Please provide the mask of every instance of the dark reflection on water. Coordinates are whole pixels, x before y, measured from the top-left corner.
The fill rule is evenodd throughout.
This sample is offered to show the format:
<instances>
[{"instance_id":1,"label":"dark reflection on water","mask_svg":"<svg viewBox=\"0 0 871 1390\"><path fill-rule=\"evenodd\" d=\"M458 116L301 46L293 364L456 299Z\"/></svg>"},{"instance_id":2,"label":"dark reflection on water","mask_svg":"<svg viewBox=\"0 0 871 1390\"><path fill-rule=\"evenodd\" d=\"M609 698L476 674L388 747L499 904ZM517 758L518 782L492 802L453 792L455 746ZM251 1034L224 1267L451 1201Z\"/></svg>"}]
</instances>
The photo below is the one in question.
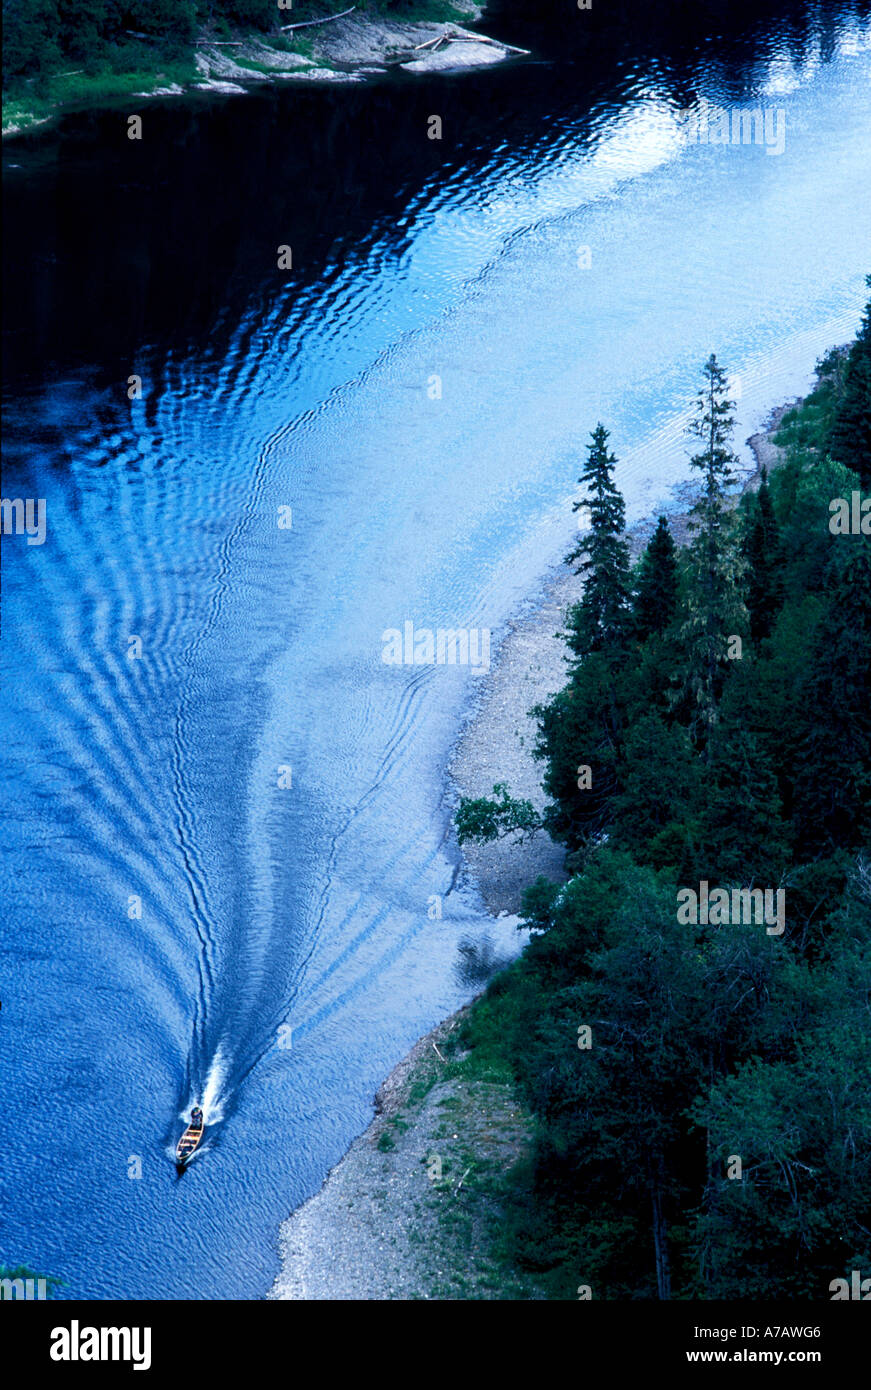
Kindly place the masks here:
<instances>
[{"instance_id":1,"label":"dark reflection on water","mask_svg":"<svg viewBox=\"0 0 871 1390\"><path fill-rule=\"evenodd\" d=\"M486 28L548 57L547 64L522 64L467 78L408 79L321 90L283 89L215 102L213 98L146 105L148 134L141 143L126 140L126 109L68 117L57 134L20 140L11 146L10 193L3 264L7 299L6 368L8 384L90 361L111 379L142 343L203 346L219 356L242 316L274 301L283 277L276 269L276 247L285 240L293 246L295 298L349 260L364 263L367 249L379 243L385 256L398 261L409 246L405 228L408 203L438 187L445 198L480 179L521 176L528 162L558 161L566 143L583 147L622 105L654 91L679 108L691 107L702 93L728 104L744 102L774 54L787 55L798 65L812 52L827 63L844 24L871 14L871 0L831 4L807 3L609 4L581 13L572 0L525 6L509 0L491 7ZM424 139L428 113L444 111L446 126L442 142Z\"/></svg>"},{"instance_id":2,"label":"dark reflection on water","mask_svg":"<svg viewBox=\"0 0 871 1390\"><path fill-rule=\"evenodd\" d=\"M464 938L459 942L458 951L459 959L456 966L456 972L461 985L468 988L481 989L500 970L510 963L511 957L493 941L492 936L485 931L472 938Z\"/></svg>"}]
</instances>

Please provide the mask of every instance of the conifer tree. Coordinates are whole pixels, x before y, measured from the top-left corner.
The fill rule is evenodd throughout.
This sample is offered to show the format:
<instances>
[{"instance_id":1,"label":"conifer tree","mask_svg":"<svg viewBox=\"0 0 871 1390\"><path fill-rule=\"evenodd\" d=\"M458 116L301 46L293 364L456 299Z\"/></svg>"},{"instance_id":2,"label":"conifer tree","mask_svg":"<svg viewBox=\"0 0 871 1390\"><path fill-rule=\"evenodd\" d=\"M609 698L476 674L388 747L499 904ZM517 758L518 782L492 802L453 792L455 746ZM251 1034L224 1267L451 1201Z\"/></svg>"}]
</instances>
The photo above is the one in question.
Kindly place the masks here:
<instances>
[{"instance_id":1,"label":"conifer tree","mask_svg":"<svg viewBox=\"0 0 871 1390\"><path fill-rule=\"evenodd\" d=\"M662 636L674 618L678 602L678 574L676 548L665 516L659 516L656 530L637 566L632 603L632 625L635 639L642 642L652 635Z\"/></svg>"},{"instance_id":2,"label":"conifer tree","mask_svg":"<svg viewBox=\"0 0 871 1390\"><path fill-rule=\"evenodd\" d=\"M623 498L613 481L613 470L617 460L607 449L609 433L600 422L592 433L585 470L579 481L587 490L587 497L575 503L573 509L589 508L590 531L568 556L570 562L579 562L576 572L586 577L583 598L569 610L567 640L574 653L582 659L593 652L620 649L626 639L630 584L629 552L625 537L625 506Z\"/></svg>"},{"instance_id":3,"label":"conifer tree","mask_svg":"<svg viewBox=\"0 0 871 1390\"><path fill-rule=\"evenodd\" d=\"M769 635L774 617L780 605L781 589L779 578L779 534L768 484L767 470L763 468L760 488L750 503L742 547L746 570L746 604L749 615L751 637L755 645Z\"/></svg>"},{"instance_id":4,"label":"conifer tree","mask_svg":"<svg viewBox=\"0 0 871 1390\"><path fill-rule=\"evenodd\" d=\"M716 723L718 702L729 663L729 640L746 630L747 614L739 588L744 566L738 548L735 520L726 492L734 478L733 465L738 461L728 445L733 425L733 402L727 398L726 374L712 353L704 367L704 384L697 396L696 413L689 430L703 445L690 462L703 476L703 489L690 514L689 527L693 537L687 549L689 588L686 619L683 625L684 669L680 674L684 697L688 700L690 727L699 745L706 750L711 730Z\"/></svg>"}]
</instances>

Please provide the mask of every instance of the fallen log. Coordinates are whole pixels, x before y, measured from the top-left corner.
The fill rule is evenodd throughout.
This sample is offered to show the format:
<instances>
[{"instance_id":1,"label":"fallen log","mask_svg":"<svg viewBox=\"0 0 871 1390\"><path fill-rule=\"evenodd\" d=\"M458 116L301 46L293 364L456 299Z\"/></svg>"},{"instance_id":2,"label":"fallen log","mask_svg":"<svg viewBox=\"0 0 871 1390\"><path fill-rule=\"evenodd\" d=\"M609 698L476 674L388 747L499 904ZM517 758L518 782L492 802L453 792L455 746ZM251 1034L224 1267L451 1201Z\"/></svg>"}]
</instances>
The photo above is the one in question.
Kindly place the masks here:
<instances>
[{"instance_id":1,"label":"fallen log","mask_svg":"<svg viewBox=\"0 0 871 1390\"><path fill-rule=\"evenodd\" d=\"M411 51L415 52L425 49L431 49L434 53L444 42L475 42L487 44L500 48L506 51L528 56L531 51L485 36L477 35L466 32L449 31L415 46Z\"/></svg>"},{"instance_id":2,"label":"fallen log","mask_svg":"<svg viewBox=\"0 0 871 1390\"><path fill-rule=\"evenodd\" d=\"M450 37L459 41L473 41L493 45L508 51L527 56L529 56L530 51L487 36L475 35L470 33L460 34L452 33Z\"/></svg>"},{"instance_id":3,"label":"fallen log","mask_svg":"<svg viewBox=\"0 0 871 1390\"><path fill-rule=\"evenodd\" d=\"M338 14L315 20L301 22L284 26L279 26L281 32L297 30L306 27L311 27L335 21L350 14L357 8L355 4L348 9Z\"/></svg>"}]
</instances>

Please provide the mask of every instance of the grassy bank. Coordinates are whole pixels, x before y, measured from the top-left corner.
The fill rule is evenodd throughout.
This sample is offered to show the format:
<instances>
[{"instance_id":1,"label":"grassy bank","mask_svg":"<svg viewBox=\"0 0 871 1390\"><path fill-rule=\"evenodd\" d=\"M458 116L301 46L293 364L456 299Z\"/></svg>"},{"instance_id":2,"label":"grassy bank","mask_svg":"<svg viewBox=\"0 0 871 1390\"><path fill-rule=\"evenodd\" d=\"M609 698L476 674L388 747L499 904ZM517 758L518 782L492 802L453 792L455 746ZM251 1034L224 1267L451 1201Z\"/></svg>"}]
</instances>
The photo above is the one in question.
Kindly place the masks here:
<instances>
[{"instance_id":1,"label":"grassy bank","mask_svg":"<svg viewBox=\"0 0 871 1390\"><path fill-rule=\"evenodd\" d=\"M531 1149L532 1118L517 1099L507 1058L477 1029L477 1044L470 1048L469 1015L464 1011L435 1047L430 1047L416 1064L401 1102L376 1122L376 1144L388 1167L409 1133L425 1150L416 1200L402 1222L410 1244L415 1247L420 1283L418 1296L433 1299L527 1299L541 1296L527 1272L517 1268L503 1239L506 1211L512 1208L518 1172L523 1172Z\"/></svg>"},{"instance_id":2,"label":"grassy bank","mask_svg":"<svg viewBox=\"0 0 871 1390\"><path fill-rule=\"evenodd\" d=\"M181 92L197 81L199 76L192 57L179 56L168 60L156 59L149 64L148 55L142 54L142 65L125 67L121 71L110 69L89 74L83 70L48 75L37 85L24 81L11 84L3 104L3 135L17 134L45 124L64 112L106 106L133 95L163 89L177 89Z\"/></svg>"}]
</instances>

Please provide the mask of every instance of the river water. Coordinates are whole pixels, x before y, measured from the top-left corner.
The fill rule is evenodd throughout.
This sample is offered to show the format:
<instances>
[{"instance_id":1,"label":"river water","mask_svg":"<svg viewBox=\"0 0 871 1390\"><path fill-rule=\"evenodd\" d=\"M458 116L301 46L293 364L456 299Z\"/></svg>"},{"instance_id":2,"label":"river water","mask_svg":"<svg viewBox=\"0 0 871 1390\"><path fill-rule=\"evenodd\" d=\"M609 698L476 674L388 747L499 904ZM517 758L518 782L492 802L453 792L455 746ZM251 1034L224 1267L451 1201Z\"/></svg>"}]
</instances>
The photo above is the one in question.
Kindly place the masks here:
<instances>
[{"instance_id":1,"label":"river water","mask_svg":"<svg viewBox=\"0 0 871 1390\"><path fill-rule=\"evenodd\" d=\"M0 1260L63 1278L67 1297L250 1297L264 1294L277 1270L277 1224L313 1191L370 1118L373 1090L416 1038L479 988L476 963L517 949L512 922L494 923L458 877L444 767L480 677L467 667L384 664L382 633L405 626L499 630L568 544L580 448L598 418L610 427L631 518L669 504L689 469L682 433L703 360L714 349L734 375L741 442L773 405L807 387L816 356L857 329L871 256L871 38L866 7L778 5L747 30L679 38L597 30L601 43L505 24L537 45L535 60L476 74L142 105L144 140L126 140L126 109L71 117L50 133L6 145L6 497L46 498L45 544L3 538L2 1065ZM761 145L694 139L688 113L721 109L758 109L769 121ZM169 1155L193 1100L206 1102L208 1143L179 1182ZM292 269L277 269L278 246L292 247ZM442 117L442 140L428 139L430 115Z\"/></svg>"}]
</instances>

